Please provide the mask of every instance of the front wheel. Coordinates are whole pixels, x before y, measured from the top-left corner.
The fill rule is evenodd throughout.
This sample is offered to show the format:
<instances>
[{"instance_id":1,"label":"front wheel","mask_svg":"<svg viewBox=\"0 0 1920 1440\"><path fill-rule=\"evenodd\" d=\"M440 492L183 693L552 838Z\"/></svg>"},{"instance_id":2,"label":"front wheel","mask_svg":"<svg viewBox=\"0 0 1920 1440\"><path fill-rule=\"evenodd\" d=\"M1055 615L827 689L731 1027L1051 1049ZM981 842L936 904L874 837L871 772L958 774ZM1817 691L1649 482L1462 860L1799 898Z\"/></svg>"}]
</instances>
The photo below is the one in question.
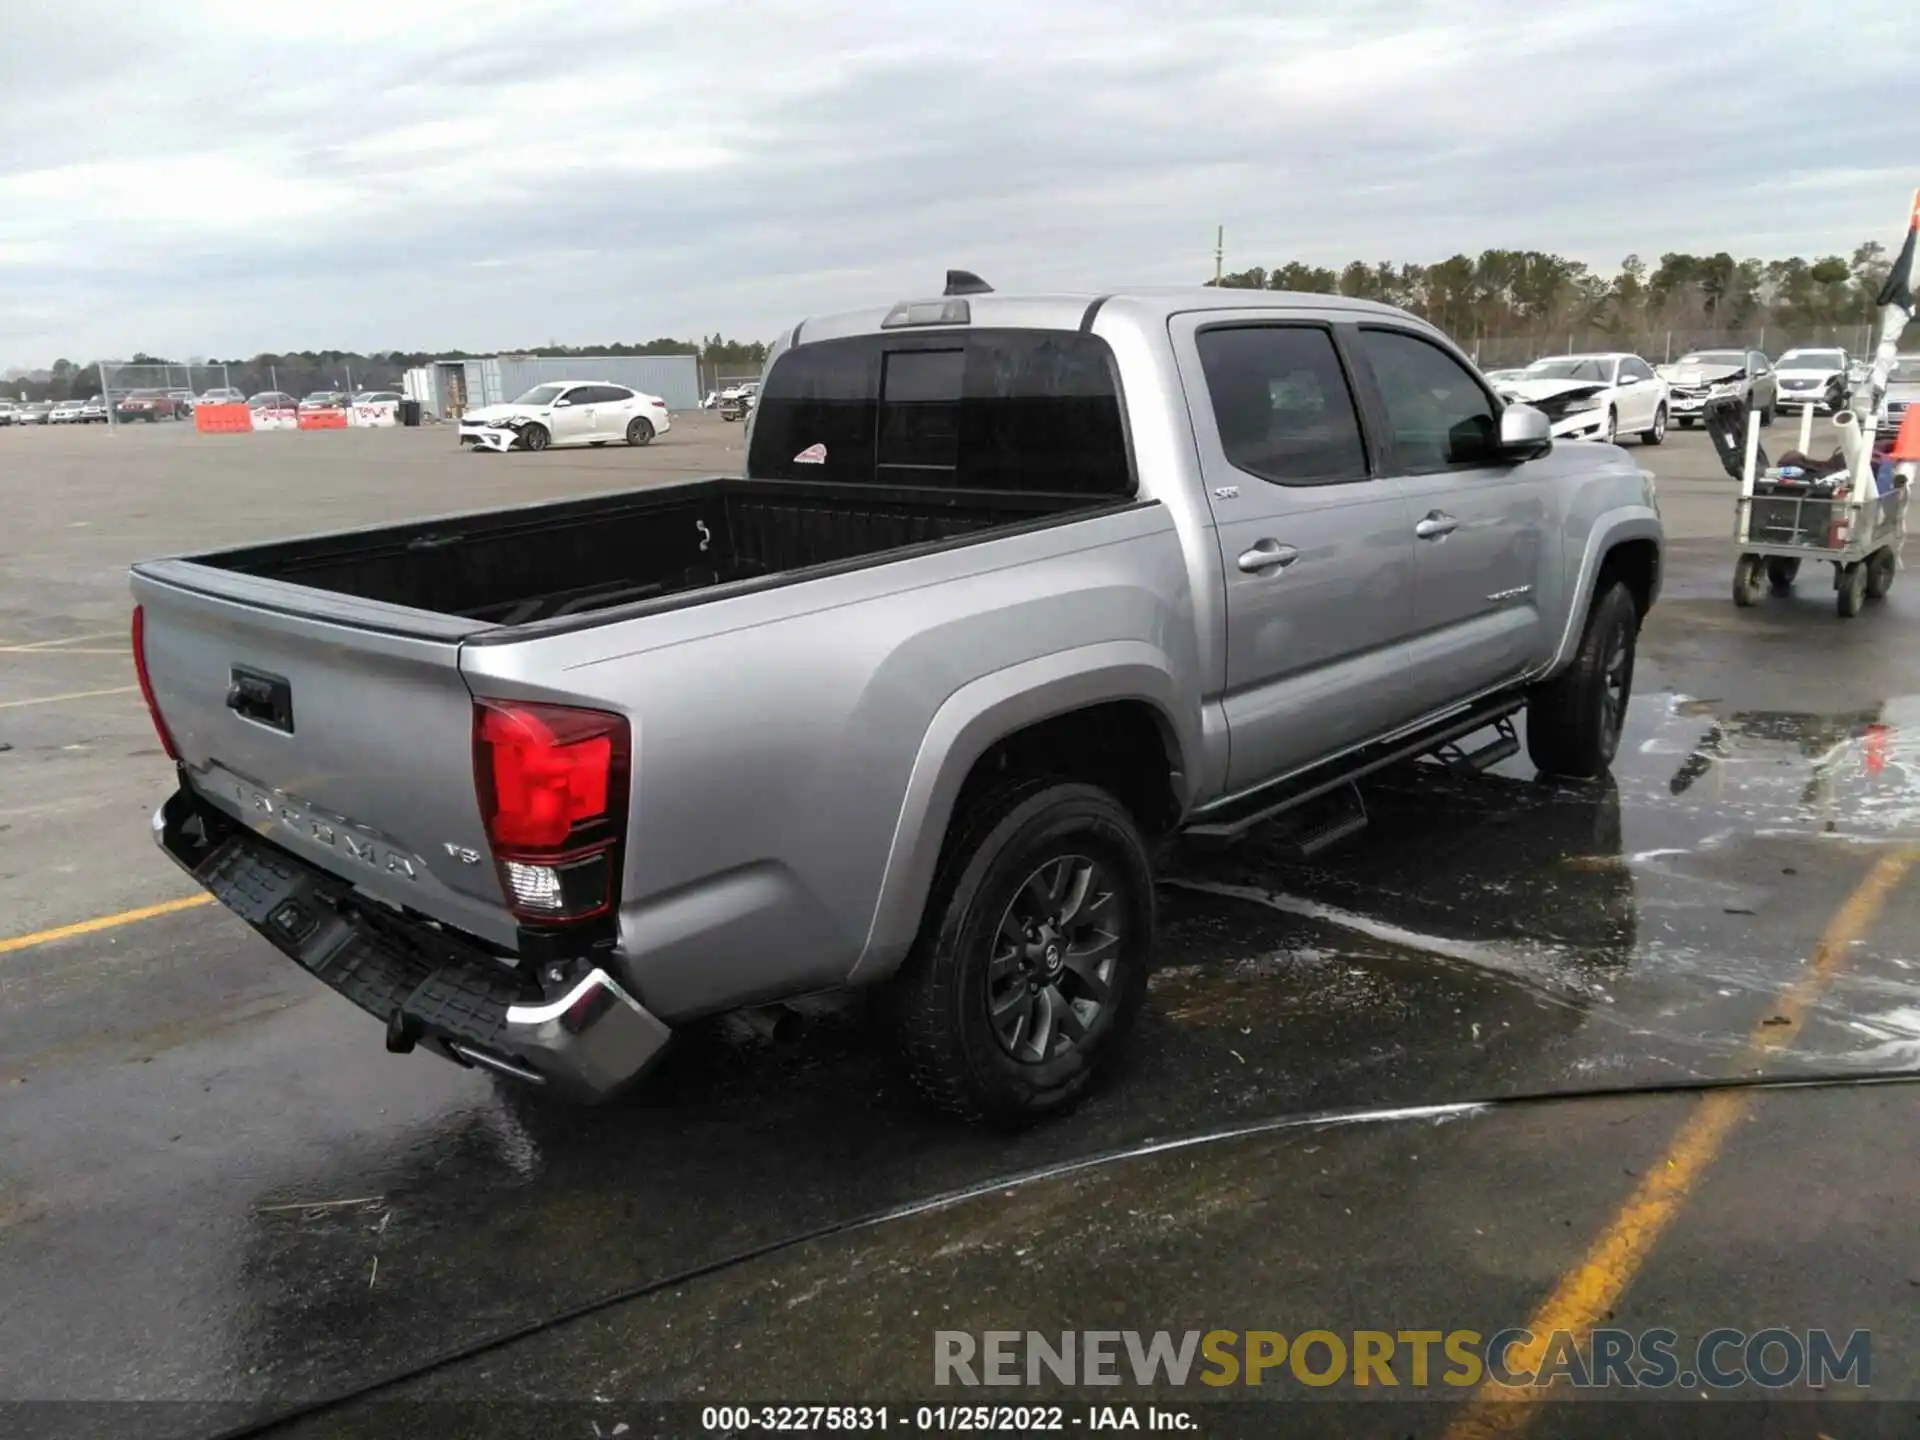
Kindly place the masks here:
<instances>
[{"instance_id":1,"label":"front wheel","mask_svg":"<svg viewBox=\"0 0 1920 1440\"><path fill-rule=\"evenodd\" d=\"M1146 847L1130 814L1108 792L1086 784L1034 779L987 798L954 820L916 944L892 983L891 1008L896 1040L912 1081L929 1103L956 1116L1012 1129L1073 1106L1123 1042L1145 997L1154 922L1153 876Z\"/></svg>"},{"instance_id":2,"label":"front wheel","mask_svg":"<svg viewBox=\"0 0 1920 1440\"><path fill-rule=\"evenodd\" d=\"M1775 409L1772 404L1760 408L1760 424L1762 428L1769 428L1773 424Z\"/></svg>"},{"instance_id":3,"label":"front wheel","mask_svg":"<svg viewBox=\"0 0 1920 1440\"><path fill-rule=\"evenodd\" d=\"M1658 406L1654 415L1651 428L1642 432L1640 437L1644 445L1655 446L1661 444L1665 437L1668 420L1666 405Z\"/></svg>"},{"instance_id":4,"label":"front wheel","mask_svg":"<svg viewBox=\"0 0 1920 1440\"><path fill-rule=\"evenodd\" d=\"M535 423L523 427L519 434L519 442L524 449L535 452L544 451L551 442L551 435L545 426Z\"/></svg>"},{"instance_id":5,"label":"front wheel","mask_svg":"<svg viewBox=\"0 0 1920 1440\"><path fill-rule=\"evenodd\" d=\"M1614 444L1618 439L1618 422L1617 413L1611 406L1607 412L1602 438L1605 443Z\"/></svg>"},{"instance_id":6,"label":"front wheel","mask_svg":"<svg viewBox=\"0 0 1920 1440\"><path fill-rule=\"evenodd\" d=\"M1743 609L1757 605L1761 597L1764 578L1767 572L1763 557L1752 554L1743 554L1736 563L1733 579L1732 591L1735 604Z\"/></svg>"},{"instance_id":7,"label":"front wheel","mask_svg":"<svg viewBox=\"0 0 1920 1440\"><path fill-rule=\"evenodd\" d=\"M1529 699L1526 724L1528 753L1535 766L1546 774L1587 780L1604 774L1616 754L1630 698L1639 620L1638 607L1626 585L1616 580L1594 597L1575 659L1562 674L1538 688Z\"/></svg>"},{"instance_id":8,"label":"front wheel","mask_svg":"<svg viewBox=\"0 0 1920 1440\"><path fill-rule=\"evenodd\" d=\"M1869 566L1867 562L1856 562L1843 566L1837 566L1836 585L1836 611L1841 618L1852 618L1860 613L1866 596Z\"/></svg>"},{"instance_id":9,"label":"front wheel","mask_svg":"<svg viewBox=\"0 0 1920 1440\"><path fill-rule=\"evenodd\" d=\"M651 443L654 436L654 429L646 418L636 417L628 425L625 436L627 442L630 446L643 447Z\"/></svg>"},{"instance_id":10,"label":"front wheel","mask_svg":"<svg viewBox=\"0 0 1920 1440\"><path fill-rule=\"evenodd\" d=\"M1678 427L1683 430L1691 430L1696 423L1694 418L1689 416L1682 416L1677 419Z\"/></svg>"}]
</instances>

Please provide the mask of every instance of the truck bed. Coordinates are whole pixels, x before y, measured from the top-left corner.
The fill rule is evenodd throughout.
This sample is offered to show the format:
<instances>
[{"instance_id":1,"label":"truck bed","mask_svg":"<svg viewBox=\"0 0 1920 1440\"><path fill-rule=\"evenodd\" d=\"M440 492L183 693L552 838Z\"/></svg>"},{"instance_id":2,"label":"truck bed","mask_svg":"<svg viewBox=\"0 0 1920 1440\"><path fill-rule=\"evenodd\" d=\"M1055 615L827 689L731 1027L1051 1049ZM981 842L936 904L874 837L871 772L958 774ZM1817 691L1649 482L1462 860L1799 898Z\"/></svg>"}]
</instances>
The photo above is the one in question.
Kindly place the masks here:
<instances>
[{"instance_id":1,"label":"truck bed","mask_svg":"<svg viewBox=\"0 0 1920 1440\"><path fill-rule=\"evenodd\" d=\"M650 602L738 582L765 580L1014 527L1113 503L1105 497L916 489L721 478L640 491L288 541L194 557L197 565L492 625L520 626Z\"/></svg>"}]
</instances>

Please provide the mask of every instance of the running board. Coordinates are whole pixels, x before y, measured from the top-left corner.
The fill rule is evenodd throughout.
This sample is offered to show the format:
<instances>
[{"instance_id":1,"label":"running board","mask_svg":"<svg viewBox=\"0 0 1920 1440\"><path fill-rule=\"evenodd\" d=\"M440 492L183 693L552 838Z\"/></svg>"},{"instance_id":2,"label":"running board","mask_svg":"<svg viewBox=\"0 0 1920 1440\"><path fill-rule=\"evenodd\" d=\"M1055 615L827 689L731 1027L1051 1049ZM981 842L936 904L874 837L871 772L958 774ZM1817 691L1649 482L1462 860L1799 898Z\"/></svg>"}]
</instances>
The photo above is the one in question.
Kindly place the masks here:
<instances>
[{"instance_id":1,"label":"running board","mask_svg":"<svg viewBox=\"0 0 1920 1440\"><path fill-rule=\"evenodd\" d=\"M1487 743L1471 751L1465 750L1456 739L1431 751L1433 758L1447 769L1466 774L1479 774L1519 753L1521 746L1513 719L1509 715L1493 722L1494 735Z\"/></svg>"},{"instance_id":2,"label":"running board","mask_svg":"<svg viewBox=\"0 0 1920 1440\"><path fill-rule=\"evenodd\" d=\"M1300 859L1309 858L1364 830L1370 821L1358 786L1351 783L1323 798L1320 805L1304 807L1300 825L1287 835Z\"/></svg>"},{"instance_id":3,"label":"running board","mask_svg":"<svg viewBox=\"0 0 1920 1440\"><path fill-rule=\"evenodd\" d=\"M1237 796L1227 798L1198 813L1183 832L1190 836L1219 839L1232 838L1267 820L1319 798L1387 767L1441 751L1474 731L1490 726L1505 726L1500 737L1477 753L1486 753L1512 737L1517 751L1511 720L1525 705L1525 696L1510 692L1488 699L1422 729L1380 742ZM1489 765L1507 757L1502 753L1485 762Z\"/></svg>"}]
</instances>

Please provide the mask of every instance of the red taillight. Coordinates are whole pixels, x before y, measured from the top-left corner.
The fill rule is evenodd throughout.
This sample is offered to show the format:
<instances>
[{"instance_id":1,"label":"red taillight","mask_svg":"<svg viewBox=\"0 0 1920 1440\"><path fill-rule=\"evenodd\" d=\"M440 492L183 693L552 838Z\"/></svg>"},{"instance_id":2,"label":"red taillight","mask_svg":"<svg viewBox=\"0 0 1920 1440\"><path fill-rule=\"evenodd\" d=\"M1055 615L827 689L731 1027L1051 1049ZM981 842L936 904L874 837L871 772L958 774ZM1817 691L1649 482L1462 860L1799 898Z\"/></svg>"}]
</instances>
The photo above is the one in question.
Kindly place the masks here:
<instances>
[{"instance_id":1,"label":"red taillight","mask_svg":"<svg viewBox=\"0 0 1920 1440\"><path fill-rule=\"evenodd\" d=\"M131 625L131 645L139 688L162 747L169 759L179 762L180 755L163 719L155 697L148 669L144 647L144 607L136 606L133 611Z\"/></svg>"},{"instance_id":2,"label":"red taillight","mask_svg":"<svg viewBox=\"0 0 1920 1440\"><path fill-rule=\"evenodd\" d=\"M483 820L511 909L523 919L570 922L606 912L613 903L630 761L630 730L624 717L599 711L539 703L475 700L474 725L475 773Z\"/></svg>"}]
</instances>

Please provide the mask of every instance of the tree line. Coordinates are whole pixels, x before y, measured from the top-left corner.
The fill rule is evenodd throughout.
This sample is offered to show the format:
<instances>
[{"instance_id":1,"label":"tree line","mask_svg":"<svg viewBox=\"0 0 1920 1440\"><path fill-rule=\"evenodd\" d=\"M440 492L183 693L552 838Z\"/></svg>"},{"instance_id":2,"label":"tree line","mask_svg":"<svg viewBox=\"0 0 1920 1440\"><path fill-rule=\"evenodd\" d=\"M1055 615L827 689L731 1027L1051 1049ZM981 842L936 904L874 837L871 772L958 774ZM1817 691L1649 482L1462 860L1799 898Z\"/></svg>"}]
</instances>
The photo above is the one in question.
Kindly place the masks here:
<instances>
[{"instance_id":1,"label":"tree line","mask_svg":"<svg viewBox=\"0 0 1920 1440\"><path fill-rule=\"evenodd\" d=\"M1685 345L1704 346L1718 337L1778 336L1777 350L1791 343L1831 342L1874 321L1873 297L1890 269L1886 247L1871 240L1856 247L1849 258L1737 259L1725 251L1709 255L1667 252L1652 267L1639 255L1628 255L1611 278L1595 272L1583 262L1536 250L1486 250L1474 258L1460 253L1434 264L1353 261L1335 269L1292 260L1276 268L1252 267L1206 283L1229 287L1336 294L1384 302L1411 311L1441 328L1471 351L1490 339L1555 348L1571 334L1610 338L1616 348L1649 352L1666 333L1685 337Z\"/></svg>"},{"instance_id":2,"label":"tree line","mask_svg":"<svg viewBox=\"0 0 1920 1440\"><path fill-rule=\"evenodd\" d=\"M138 351L131 359L103 362L112 391L146 387L191 388L197 393L227 384L250 395L274 388L298 396L327 389L397 389L406 370L438 361L477 359L481 354L458 350L366 353L310 350L225 359L165 357ZM580 346L546 345L511 351L487 351L488 356L506 354L548 357L587 356L696 356L704 376L758 373L769 349L765 342L729 340L717 333L694 341L662 337L647 341ZM43 379L21 378L0 382L0 394L34 400L86 399L101 393L101 361L78 364L64 357L54 362Z\"/></svg>"}]
</instances>

